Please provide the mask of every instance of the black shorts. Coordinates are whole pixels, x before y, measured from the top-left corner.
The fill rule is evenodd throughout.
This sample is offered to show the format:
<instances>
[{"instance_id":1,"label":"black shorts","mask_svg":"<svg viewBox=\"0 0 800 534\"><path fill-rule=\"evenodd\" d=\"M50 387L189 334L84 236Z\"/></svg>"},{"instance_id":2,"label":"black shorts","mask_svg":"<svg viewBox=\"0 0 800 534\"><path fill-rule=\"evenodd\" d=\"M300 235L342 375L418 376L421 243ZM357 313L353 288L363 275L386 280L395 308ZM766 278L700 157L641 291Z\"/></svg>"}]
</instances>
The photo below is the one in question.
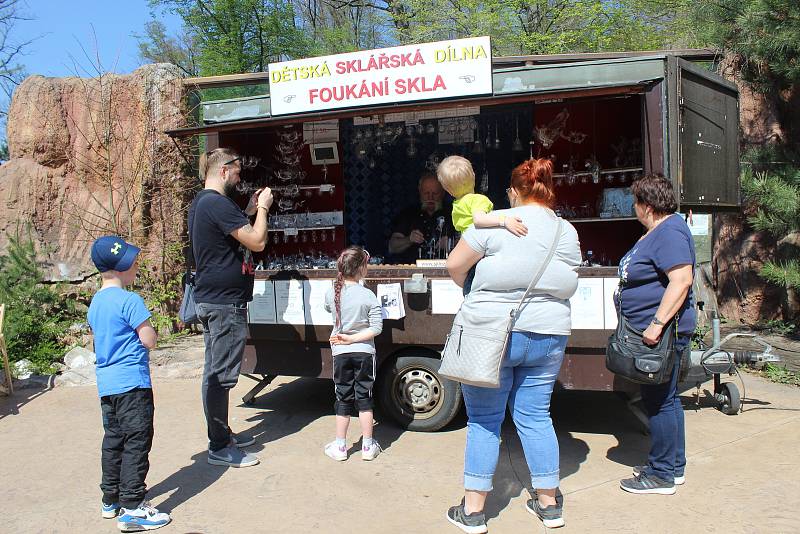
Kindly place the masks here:
<instances>
[{"instance_id":1,"label":"black shorts","mask_svg":"<svg viewBox=\"0 0 800 534\"><path fill-rule=\"evenodd\" d=\"M333 356L333 375L336 399L334 406L336 415L348 416L373 409L372 393L375 379L375 355L367 353L345 353Z\"/></svg>"}]
</instances>

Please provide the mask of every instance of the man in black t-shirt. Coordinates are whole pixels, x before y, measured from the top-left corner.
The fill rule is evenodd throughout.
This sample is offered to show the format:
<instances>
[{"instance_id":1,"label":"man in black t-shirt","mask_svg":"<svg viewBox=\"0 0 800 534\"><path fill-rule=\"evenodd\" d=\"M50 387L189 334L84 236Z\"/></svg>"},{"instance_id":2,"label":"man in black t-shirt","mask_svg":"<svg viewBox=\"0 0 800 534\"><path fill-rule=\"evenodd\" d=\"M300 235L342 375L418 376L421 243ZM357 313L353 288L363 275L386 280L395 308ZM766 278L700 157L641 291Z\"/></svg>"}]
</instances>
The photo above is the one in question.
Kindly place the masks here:
<instances>
[{"instance_id":1,"label":"man in black t-shirt","mask_svg":"<svg viewBox=\"0 0 800 534\"><path fill-rule=\"evenodd\" d=\"M235 194L241 168L240 158L232 149L219 148L207 154L204 163L205 189L198 193L189 209L188 226L196 268L194 293L198 317L204 326L205 356L202 395L209 437L208 464L242 467L258 464L258 460L255 456L241 452L239 448L253 443L254 439L233 435L228 424L229 391L237 384L247 335L247 302L251 300L254 280L252 253L262 251L265 247L267 235L267 214L274 198L269 188L256 192L250 200L247 212L256 212L255 222L251 225L248 217L231 198Z\"/></svg>"},{"instance_id":2,"label":"man in black t-shirt","mask_svg":"<svg viewBox=\"0 0 800 534\"><path fill-rule=\"evenodd\" d=\"M441 257L444 258L447 252L445 243L448 236L454 236L450 211L442 208L444 191L435 175L427 173L421 177L418 188L420 200L418 205L407 208L400 212L394 220L388 248L393 262L398 263L413 263L425 255L427 245L433 239L438 239L436 246L439 250Z\"/></svg>"}]
</instances>

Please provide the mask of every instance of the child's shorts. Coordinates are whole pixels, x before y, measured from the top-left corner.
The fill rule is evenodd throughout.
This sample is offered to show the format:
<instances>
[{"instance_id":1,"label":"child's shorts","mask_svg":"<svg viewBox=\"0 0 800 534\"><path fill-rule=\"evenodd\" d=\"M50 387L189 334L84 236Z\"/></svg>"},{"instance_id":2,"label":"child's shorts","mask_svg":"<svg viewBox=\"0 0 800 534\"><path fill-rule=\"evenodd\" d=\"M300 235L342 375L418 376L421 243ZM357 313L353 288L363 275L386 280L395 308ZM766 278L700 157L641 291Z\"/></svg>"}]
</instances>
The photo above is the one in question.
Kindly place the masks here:
<instances>
[{"instance_id":1,"label":"child's shorts","mask_svg":"<svg viewBox=\"0 0 800 534\"><path fill-rule=\"evenodd\" d=\"M335 387L336 400L334 405L335 413L342 416L357 415L357 412L372 410L373 406L372 394L375 378L375 355L367 353L345 353L333 356L333 372Z\"/></svg>"}]
</instances>

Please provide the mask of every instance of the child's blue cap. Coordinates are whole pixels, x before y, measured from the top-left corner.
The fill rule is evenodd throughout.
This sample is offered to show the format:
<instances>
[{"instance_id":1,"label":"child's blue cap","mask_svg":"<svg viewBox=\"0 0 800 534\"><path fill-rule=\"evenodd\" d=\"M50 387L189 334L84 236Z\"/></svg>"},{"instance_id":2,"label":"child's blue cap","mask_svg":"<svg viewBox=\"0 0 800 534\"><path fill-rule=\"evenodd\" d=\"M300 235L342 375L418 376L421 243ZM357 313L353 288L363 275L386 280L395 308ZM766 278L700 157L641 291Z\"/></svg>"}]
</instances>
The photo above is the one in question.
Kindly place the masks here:
<instances>
[{"instance_id":1,"label":"child's blue cap","mask_svg":"<svg viewBox=\"0 0 800 534\"><path fill-rule=\"evenodd\" d=\"M132 267L141 249L127 242L123 239L117 236L105 236L97 239L93 244L91 251L91 257L94 264L100 272L105 272L110 270L114 270L120 272L126 271Z\"/></svg>"}]
</instances>

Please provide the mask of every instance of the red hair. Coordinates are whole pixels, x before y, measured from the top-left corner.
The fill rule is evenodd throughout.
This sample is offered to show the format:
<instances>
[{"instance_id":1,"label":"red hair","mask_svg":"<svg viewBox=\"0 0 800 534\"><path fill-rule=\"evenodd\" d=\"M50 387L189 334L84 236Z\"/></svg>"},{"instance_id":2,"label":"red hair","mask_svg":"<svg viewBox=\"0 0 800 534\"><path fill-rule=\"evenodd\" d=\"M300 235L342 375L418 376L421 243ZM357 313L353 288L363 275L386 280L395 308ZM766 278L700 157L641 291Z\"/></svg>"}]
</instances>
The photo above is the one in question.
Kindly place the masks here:
<instances>
[{"instance_id":1,"label":"red hair","mask_svg":"<svg viewBox=\"0 0 800 534\"><path fill-rule=\"evenodd\" d=\"M530 159L517 166L511 173L511 185L524 202L529 202L533 201L551 208L555 205L555 195L553 183L553 162L548 159L543 158L539 159Z\"/></svg>"}]
</instances>

